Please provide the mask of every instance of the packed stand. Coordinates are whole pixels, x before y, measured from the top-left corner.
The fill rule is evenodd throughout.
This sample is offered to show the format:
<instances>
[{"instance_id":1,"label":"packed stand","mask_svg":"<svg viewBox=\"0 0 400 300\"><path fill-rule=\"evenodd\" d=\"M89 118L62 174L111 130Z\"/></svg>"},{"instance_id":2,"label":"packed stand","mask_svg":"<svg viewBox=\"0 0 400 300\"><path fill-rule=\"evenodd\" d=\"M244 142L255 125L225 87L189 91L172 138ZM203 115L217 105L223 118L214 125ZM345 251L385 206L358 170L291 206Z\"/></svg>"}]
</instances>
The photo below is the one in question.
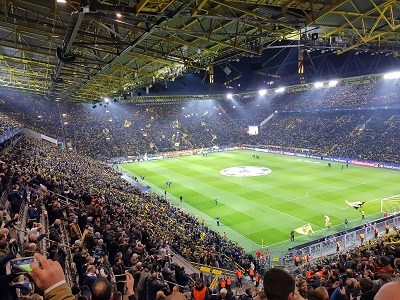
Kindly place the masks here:
<instances>
[{"instance_id":1,"label":"packed stand","mask_svg":"<svg viewBox=\"0 0 400 300\"><path fill-rule=\"evenodd\" d=\"M198 223L194 217L171 205L163 198L153 194L144 194L129 183L125 182L115 170L107 165L74 153L60 150L37 141L22 139L14 149L15 155L6 154L9 159L15 159L17 167L12 170L7 170L4 182L11 181L12 187L7 196L8 212L10 219L3 226L20 221L27 227L18 226L18 230L24 233L23 247L19 246L19 256L31 256L39 253L57 262L66 272L67 282L76 283L74 290L80 289L82 293L93 292L93 286L98 278L105 278L110 282L116 282L116 290L123 294L125 286L119 275L126 279L125 271L131 271L136 283L135 288L139 299L151 300L158 290L162 290L168 295L174 286L187 287L193 280L181 266L171 262L172 249L187 258L215 267L234 268L233 261L243 261L247 258L241 247ZM76 272L69 272L71 254ZM17 243L11 239L3 253L7 255L10 251L9 243ZM25 217L23 221L18 216L19 211L25 211ZM149 290L155 291L148 297ZM72 275L72 281L67 279ZM41 221L45 217L46 223Z\"/></svg>"},{"instance_id":2,"label":"packed stand","mask_svg":"<svg viewBox=\"0 0 400 300\"><path fill-rule=\"evenodd\" d=\"M330 155L390 162L400 162L398 142L400 121L393 116L399 115L399 102L396 96L399 91L399 86L389 82L382 82L290 93L275 94L270 96L218 101L190 101L182 103L145 105L132 103L104 102L100 105L69 103L54 103L32 96L19 97L9 93L1 95L5 102L0 109L28 127L47 134L55 138L65 138L77 152L91 157L108 159L114 157L135 157L180 150L208 148L214 146L235 146L243 144L266 145L290 149L296 148L307 149L322 155ZM270 116L273 117L260 128L260 133L256 136L249 136L246 132L247 125L257 125Z\"/></svg>"},{"instance_id":3,"label":"packed stand","mask_svg":"<svg viewBox=\"0 0 400 300\"><path fill-rule=\"evenodd\" d=\"M399 245L400 237L400 233L399 229L394 228L392 232L386 231L388 233L379 238L369 241L358 247L310 262L306 262L302 265L290 271L293 276L287 274L281 276L291 276L296 283L296 288L293 292L297 295L297 299L367 299L397 299L394 295L399 292L400 282L400 249ZM395 289L395 294L390 294L387 289L391 290ZM316 295L316 292L321 294L322 298ZM388 284L384 289L382 287Z\"/></svg>"}]
</instances>

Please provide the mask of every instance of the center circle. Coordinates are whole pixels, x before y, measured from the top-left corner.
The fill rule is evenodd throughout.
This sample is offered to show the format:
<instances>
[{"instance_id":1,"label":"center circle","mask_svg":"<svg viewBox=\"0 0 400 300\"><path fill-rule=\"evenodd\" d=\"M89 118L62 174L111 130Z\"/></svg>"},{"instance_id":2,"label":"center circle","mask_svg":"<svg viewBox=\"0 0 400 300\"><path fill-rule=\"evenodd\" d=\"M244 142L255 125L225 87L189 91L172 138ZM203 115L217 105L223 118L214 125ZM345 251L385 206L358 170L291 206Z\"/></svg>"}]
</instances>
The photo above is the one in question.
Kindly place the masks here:
<instances>
[{"instance_id":1,"label":"center circle","mask_svg":"<svg viewBox=\"0 0 400 300\"><path fill-rule=\"evenodd\" d=\"M268 174L272 172L269 168L262 167L256 166L238 166L236 167L232 167L224 169L220 171L220 174L227 176L244 177L256 176L260 176Z\"/></svg>"}]
</instances>

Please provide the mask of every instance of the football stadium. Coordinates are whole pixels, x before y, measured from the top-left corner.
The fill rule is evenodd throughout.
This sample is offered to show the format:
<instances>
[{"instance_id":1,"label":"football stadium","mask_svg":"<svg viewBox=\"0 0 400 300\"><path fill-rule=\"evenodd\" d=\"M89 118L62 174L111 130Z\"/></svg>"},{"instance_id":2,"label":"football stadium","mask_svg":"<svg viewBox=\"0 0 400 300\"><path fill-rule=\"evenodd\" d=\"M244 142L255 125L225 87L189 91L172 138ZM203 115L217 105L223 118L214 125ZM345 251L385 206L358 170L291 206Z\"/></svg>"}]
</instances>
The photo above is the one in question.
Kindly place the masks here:
<instances>
[{"instance_id":1,"label":"football stadium","mask_svg":"<svg viewBox=\"0 0 400 300\"><path fill-rule=\"evenodd\" d=\"M322 237L345 228L344 222L347 218L350 228L366 223L361 218L361 211L365 210L366 220L371 221L382 217L381 208L382 199L392 197L392 201L386 203L395 203L398 177L397 172L356 166L346 167L346 163L332 163L331 167L327 167L327 163L316 158L299 158L246 150L235 150L222 152L210 152L205 156L198 154L191 156L127 164L121 166L138 177L143 176L152 189L161 195L166 192L171 203L186 208L191 213L207 220L207 226L228 236L253 252L264 246L271 250L285 250L294 244L290 240L290 232L309 223L315 233L305 237L296 231L296 244ZM346 204L345 200L353 202L360 201L365 202L361 209ZM325 222L325 214L330 217L330 229ZM216 218L220 219L220 227L215 222ZM255 159L252 155L257 155L260 159Z\"/></svg>"},{"instance_id":2,"label":"football stadium","mask_svg":"<svg viewBox=\"0 0 400 300\"><path fill-rule=\"evenodd\" d=\"M230 0L0 0L0 299L160 300L389 299L397 299L400 292L400 68L399 17L400 1L394 0Z\"/></svg>"}]
</instances>

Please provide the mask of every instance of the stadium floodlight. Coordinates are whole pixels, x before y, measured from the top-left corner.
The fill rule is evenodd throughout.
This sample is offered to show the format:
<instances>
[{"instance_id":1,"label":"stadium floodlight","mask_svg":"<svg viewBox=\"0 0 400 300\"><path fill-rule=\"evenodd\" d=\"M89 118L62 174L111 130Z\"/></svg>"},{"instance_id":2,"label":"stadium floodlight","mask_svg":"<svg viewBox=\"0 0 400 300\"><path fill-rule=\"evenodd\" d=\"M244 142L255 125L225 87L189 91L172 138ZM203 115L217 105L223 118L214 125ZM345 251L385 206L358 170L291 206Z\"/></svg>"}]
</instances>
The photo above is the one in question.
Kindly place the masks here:
<instances>
[{"instance_id":1,"label":"stadium floodlight","mask_svg":"<svg viewBox=\"0 0 400 300\"><path fill-rule=\"evenodd\" d=\"M262 96L266 95L267 91L264 89L260 90L258 92L260 96Z\"/></svg>"},{"instance_id":2,"label":"stadium floodlight","mask_svg":"<svg viewBox=\"0 0 400 300\"><path fill-rule=\"evenodd\" d=\"M281 88L277 88L275 91L278 93L283 93L285 91L285 87L279 87Z\"/></svg>"},{"instance_id":3,"label":"stadium floodlight","mask_svg":"<svg viewBox=\"0 0 400 300\"><path fill-rule=\"evenodd\" d=\"M57 0L57 3L66 3L66 0Z\"/></svg>"},{"instance_id":4,"label":"stadium floodlight","mask_svg":"<svg viewBox=\"0 0 400 300\"><path fill-rule=\"evenodd\" d=\"M111 100L107 97L105 97L104 100L106 103L109 103L110 101Z\"/></svg>"},{"instance_id":5,"label":"stadium floodlight","mask_svg":"<svg viewBox=\"0 0 400 300\"><path fill-rule=\"evenodd\" d=\"M233 99L233 95L229 93L228 95L227 93L227 97L226 95L227 99Z\"/></svg>"},{"instance_id":6,"label":"stadium floodlight","mask_svg":"<svg viewBox=\"0 0 400 300\"><path fill-rule=\"evenodd\" d=\"M324 82L316 82L314 85L315 88L322 88L324 84L322 83Z\"/></svg>"},{"instance_id":7,"label":"stadium floodlight","mask_svg":"<svg viewBox=\"0 0 400 300\"><path fill-rule=\"evenodd\" d=\"M337 86L338 82L339 84L338 80L332 80L330 81L329 81L328 85L330 86L328 87L333 87Z\"/></svg>"},{"instance_id":8,"label":"stadium floodlight","mask_svg":"<svg viewBox=\"0 0 400 300\"><path fill-rule=\"evenodd\" d=\"M384 79L395 79L400 78L400 71L395 71L397 72L392 72L384 74Z\"/></svg>"}]
</instances>

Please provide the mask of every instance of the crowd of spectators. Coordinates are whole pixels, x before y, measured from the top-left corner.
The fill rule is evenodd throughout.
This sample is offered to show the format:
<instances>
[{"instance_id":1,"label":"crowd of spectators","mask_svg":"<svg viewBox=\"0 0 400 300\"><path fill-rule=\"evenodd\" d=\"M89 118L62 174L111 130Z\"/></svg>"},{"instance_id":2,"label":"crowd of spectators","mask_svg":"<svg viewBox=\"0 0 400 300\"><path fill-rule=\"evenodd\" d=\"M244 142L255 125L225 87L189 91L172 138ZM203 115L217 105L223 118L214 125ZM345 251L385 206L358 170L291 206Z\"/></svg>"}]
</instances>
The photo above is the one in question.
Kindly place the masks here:
<instances>
[{"instance_id":1,"label":"crowd of spectators","mask_svg":"<svg viewBox=\"0 0 400 300\"><path fill-rule=\"evenodd\" d=\"M0 113L0 135L15 128L20 128L21 126L21 124L20 124L13 119L8 117L8 116L3 113Z\"/></svg>"},{"instance_id":2,"label":"crowd of spectators","mask_svg":"<svg viewBox=\"0 0 400 300\"><path fill-rule=\"evenodd\" d=\"M181 266L171 263L172 249L188 258L208 265L229 268L229 260L223 259L227 255L248 268L252 257L246 255L240 247L196 222L195 218L172 206L160 196L142 193L136 188L123 180L113 168L87 157L54 148L40 142L24 138L16 146L0 157L2 189L11 188L5 192L5 203L0 210L0 287L3 292L0 298L11 299L16 291L19 299L39 299L44 293L47 299L57 298L101 299L98 292L111 293L111 282L115 281L114 300L126 293L130 299L149 300L160 300L171 294L180 293L179 287L189 286L190 277ZM360 247L309 262L288 271L272 269L264 274L264 292L258 292L257 299L326 299L394 299L387 295L398 290L400 272L400 231L395 228L390 233ZM5 275L4 264L17 255L34 256L41 262L42 268L33 267L31 275ZM222 288L216 292L214 299L234 300L235 296L232 291ZM66 285L62 271L68 269L71 255L75 272L65 274L72 278ZM253 299L251 289L247 289L245 294L236 298L240 300ZM20 231L24 232L22 240L17 237ZM21 222L25 222L27 228L23 229ZM198 281L200 289L205 285Z\"/></svg>"},{"instance_id":3,"label":"crowd of spectators","mask_svg":"<svg viewBox=\"0 0 400 300\"><path fill-rule=\"evenodd\" d=\"M251 256L245 254L242 248L197 221L195 217L172 205L161 196L143 192L121 178L120 174L111 167L87 157L64 150L23 137L15 147L1 157L1 176L3 188L10 187L4 205L1 209L2 219L0 240L5 240L0 245L0 254L2 258L9 259L12 253L24 256L30 256L39 253L59 263L62 268L66 270L71 266L68 261L71 255L75 271L67 271L71 283L77 285L73 288L87 294L93 291L93 285L98 278L105 278L111 282L120 275L125 275L125 271L130 271L135 279L135 289L140 300L155 300L154 296L159 289L168 295L175 285L186 288L193 280L182 266L172 263L172 250L188 259L221 268L235 268L233 261L247 263L251 260ZM123 294L125 285L117 280L116 290ZM10 237L15 235L15 231L24 233L21 241ZM20 277L17 282L25 282L28 278ZM35 289L29 285L29 295Z\"/></svg>"},{"instance_id":4,"label":"crowd of spectators","mask_svg":"<svg viewBox=\"0 0 400 300\"><path fill-rule=\"evenodd\" d=\"M4 263L17 256L31 256L41 254L57 263L60 269L69 270L66 274L74 295L91 297L100 281L116 282L115 293L122 295L127 285L118 281L118 274L130 282L125 272L129 271L135 283L132 289L139 300L157 300L159 290L168 295L177 286L184 287L189 285L191 278L181 266L172 263L171 256L173 251L192 261L216 267L235 269L234 261L247 269L256 261L238 245L198 222L195 217L172 205L161 195L145 193L122 179L119 173L108 165L73 151L63 151L38 141L22 138L17 145L0 156L0 189L6 196L0 210L0 290L5 291L0 298L10 296L17 290L20 298L35 298L42 294L44 285L40 281L41 271L33 272L36 285L26 276L5 276ZM103 117L97 116L93 108L82 110L81 104L70 104L66 113L59 107L46 117L49 108L43 103L33 108L30 115L24 107L26 99L8 99L12 105L5 109L10 114L20 100L19 110L23 110L18 120L35 128L49 130L49 123L56 128L60 122L64 125L55 134L71 138L83 154L101 155L104 149L116 155L131 148L138 152L157 149L166 151L176 149L176 142L188 148L206 146L213 143L230 144L239 143L271 144L289 147L313 148L320 153L335 154L372 159L381 158L390 161L399 161L399 121L396 117L396 108L319 111L280 111L266 124L268 128L255 137L245 137L240 130L240 123L248 121L247 117L225 103L217 106L210 101L206 107L200 103L148 106L134 106L134 110L128 110L130 104L115 104L100 108ZM307 299L327 299L326 294L332 299L345 299L361 294L361 299L369 299L382 285L399 277L400 249L395 242L400 239L400 235L396 230L390 237L368 248L354 250L307 264L293 271L297 286L296 293ZM269 110L261 110L254 106L257 122L270 114ZM219 299L232 299L232 293L219 294ZM318 298L314 291L325 293L325 298ZM40 118L31 118L32 114L40 114ZM372 89L359 89L361 94ZM105 137L111 138L109 146ZM131 120L132 124L126 124L125 120ZM90 148L82 142L91 143ZM349 96L347 89L343 95Z\"/></svg>"},{"instance_id":5,"label":"crowd of spectators","mask_svg":"<svg viewBox=\"0 0 400 300\"><path fill-rule=\"evenodd\" d=\"M190 101L182 103L149 105L117 102L90 104L52 102L33 96L4 93L0 96L4 103L0 105L0 109L26 126L55 138L64 137L77 152L96 158L124 157L216 146L228 146L244 144L270 145L288 149L293 148L310 149L322 155L332 155L391 162L399 162L399 119L394 117L399 114L399 102L397 97L399 86L388 82L381 81L376 83L271 95L262 97L216 101ZM250 136L245 133L248 125L258 125L272 114L274 116L260 128L260 135Z\"/></svg>"},{"instance_id":6,"label":"crowd of spectators","mask_svg":"<svg viewBox=\"0 0 400 300\"><path fill-rule=\"evenodd\" d=\"M393 231L388 233L377 239L372 240L368 243L362 246L319 259L314 260L290 271L296 283L296 289L294 292L305 299L394 299L396 298L380 298L378 291L386 284L393 282L395 287L400 285L400 230L394 227ZM315 292L321 293L321 296L317 296Z\"/></svg>"}]
</instances>

